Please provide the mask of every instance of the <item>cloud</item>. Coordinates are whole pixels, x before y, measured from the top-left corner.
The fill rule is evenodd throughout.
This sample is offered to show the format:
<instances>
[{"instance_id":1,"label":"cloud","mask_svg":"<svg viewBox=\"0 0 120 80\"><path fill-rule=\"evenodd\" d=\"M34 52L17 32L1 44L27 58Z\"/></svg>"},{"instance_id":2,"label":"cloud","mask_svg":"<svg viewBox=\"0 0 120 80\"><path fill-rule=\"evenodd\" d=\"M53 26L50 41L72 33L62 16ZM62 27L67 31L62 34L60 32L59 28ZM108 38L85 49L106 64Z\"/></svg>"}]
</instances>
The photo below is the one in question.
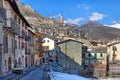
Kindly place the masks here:
<instances>
[{"instance_id":1,"label":"cloud","mask_svg":"<svg viewBox=\"0 0 120 80\"><path fill-rule=\"evenodd\" d=\"M90 8L91 7L85 4L79 4L78 3L77 8L83 8L85 10L89 10Z\"/></svg>"},{"instance_id":2,"label":"cloud","mask_svg":"<svg viewBox=\"0 0 120 80\"><path fill-rule=\"evenodd\" d=\"M68 19L65 21L63 22L67 23L78 24L79 24L80 21L85 20L82 18L76 18L74 19Z\"/></svg>"},{"instance_id":3,"label":"cloud","mask_svg":"<svg viewBox=\"0 0 120 80\"><path fill-rule=\"evenodd\" d=\"M115 23L111 25L104 25L107 26L120 29L120 23Z\"/></svg>"},{"instance_id":4,"label":"cloud","mask_svg":"<svg viewBox=\"0 0 120 80\"><path fill-rule=\"evenodd\" d=\"M118 21L114 21L111 23L117 24L115 23L120 23L120 20L116 20Z\"/></svg>"},{"instance_id":5,"label":"cloud","mask_svg":"<svg viewBox=\"0 0 120 80\"><path fill-rule=\"evenodd\" d=\"M89 19L89 20L94 21L102 20L106 15L105 15L101 13L95 12L93 13L92 13Z\"/></svg>"}]
</instances>

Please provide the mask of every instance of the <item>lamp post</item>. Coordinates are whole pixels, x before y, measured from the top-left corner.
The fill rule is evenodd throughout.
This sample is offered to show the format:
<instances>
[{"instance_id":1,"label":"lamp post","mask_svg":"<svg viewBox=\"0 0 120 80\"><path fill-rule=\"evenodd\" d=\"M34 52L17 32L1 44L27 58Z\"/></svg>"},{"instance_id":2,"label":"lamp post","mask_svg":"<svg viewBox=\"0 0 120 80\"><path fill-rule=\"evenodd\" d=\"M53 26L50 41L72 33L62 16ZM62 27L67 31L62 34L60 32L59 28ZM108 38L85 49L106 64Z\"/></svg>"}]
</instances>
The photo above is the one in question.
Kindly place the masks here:
<instances>
[{"instance_id":1,"label":"lamp post","mask_svg":"<svg viewBox=\"0 0 120 80\"><path fill-rule=\"evenodd\" d=\"M112 48L113 52L113 55L112 60L114 64L116 60L116 56L115 51L117 50L116 46L113 46Z\"/></svg>"}]
</instances>

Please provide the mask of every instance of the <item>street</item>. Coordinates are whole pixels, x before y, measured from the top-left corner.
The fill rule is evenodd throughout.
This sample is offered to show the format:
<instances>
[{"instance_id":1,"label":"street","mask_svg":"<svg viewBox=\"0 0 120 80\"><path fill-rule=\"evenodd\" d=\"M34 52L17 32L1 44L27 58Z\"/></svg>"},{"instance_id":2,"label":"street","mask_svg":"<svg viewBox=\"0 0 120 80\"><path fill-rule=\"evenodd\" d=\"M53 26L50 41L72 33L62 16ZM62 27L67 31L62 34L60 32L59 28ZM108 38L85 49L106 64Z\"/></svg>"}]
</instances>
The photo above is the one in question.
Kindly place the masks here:
<instances>
[{"instance_id":1,"label":"street","mask_svg":"<svg viewBox=\"0 0 120 80\"><path fill-rule=\"evenodd\" d=\"M15 80L19 80L17 79L22 80L49 80L49 75L47 74L48 68L48 66L42 65L44 66L36 67L37 68L27 74L23 76L16 79L12 79Z\"/></svg>"},{"instance_id":2,"label":"street","mask_svg":"<svg viewBox=\"0 0 120 80\"><path fill-rule=\"evenodd\" d=\"M33 67L26 69L25 69L23 74L17 74L11 73L10 76L6 76L2 78L0 78L0 80L50 80L48 79L47 70L45 66L39 66L37 67Z\"/></svg>"}]
</instances>

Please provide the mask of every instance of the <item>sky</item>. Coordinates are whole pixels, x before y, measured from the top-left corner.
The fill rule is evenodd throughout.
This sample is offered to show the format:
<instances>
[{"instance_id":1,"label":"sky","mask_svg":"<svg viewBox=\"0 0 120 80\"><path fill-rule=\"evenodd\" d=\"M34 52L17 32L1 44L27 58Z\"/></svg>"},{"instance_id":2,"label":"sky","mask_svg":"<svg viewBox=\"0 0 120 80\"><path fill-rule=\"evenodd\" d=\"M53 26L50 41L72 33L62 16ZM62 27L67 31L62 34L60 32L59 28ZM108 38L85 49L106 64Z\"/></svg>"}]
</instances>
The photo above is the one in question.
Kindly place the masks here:
<instances>
[{"instance_id":1,"label":"sky","mask_svg":"<svg viewBox=\"0 0 120 80\"><path fill-rule=\"evenodd\" d=\"M67 23L79 24L81 25L85 23L85 22L89 20L91 21L95 21L102 24L113 27L120 28L120 0L21 0L22 3L30 5L32 8L40 14L46 17L51 18L49 17L53 16L57 19L59 19L60 15L63 15L64 17L64 22Z\"/></svg>"}]
</instances>

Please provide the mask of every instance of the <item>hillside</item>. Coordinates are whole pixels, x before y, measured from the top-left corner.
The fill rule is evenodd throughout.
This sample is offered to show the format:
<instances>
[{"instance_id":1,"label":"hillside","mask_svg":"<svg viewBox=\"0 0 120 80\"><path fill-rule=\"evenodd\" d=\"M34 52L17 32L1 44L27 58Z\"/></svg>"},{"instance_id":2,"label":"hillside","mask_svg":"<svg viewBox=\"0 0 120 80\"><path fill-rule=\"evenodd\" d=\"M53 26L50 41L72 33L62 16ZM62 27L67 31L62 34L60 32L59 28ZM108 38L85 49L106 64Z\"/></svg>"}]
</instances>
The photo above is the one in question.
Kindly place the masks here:
<instances>
[{"instance_id":1,"label":"hillside","mask_svg":"<svg viewBox=\"0 0 120 80\"><path fill-rule=\"evenodd\" d=\"M105 41L109 41L115 39L120 39L120 30L119 29L106 26L103 25L96 22L89 21L87 22L83 25L78 28L84 31L86 35L89 40L94 40Z\"/></svg>"},{"instance_id":2,"label":"hillside","mask_svg":"<svg viewBox=\"0 0 120 80\"><path fill-rule=\"evenodd\" d=\"M69 24L68 24L69 26L77 28L81 30L85 33L87 38L90 40L94 40L105 41L109 41L115 39L120 39L120 30L115 28L110 28L112 27L105 26L99 23L90 21L87 21L85 24L80 26L81 25ZM17 2L19 9L28 21L33 27L37 27L38 28L42 26L47 27L51 25L52 26L56 27L60 27L60 23L56 20L55 19L53 23L53 20L37 13L31 6L22 4L21 2L17 1Z\"/></svg>"}]
</instances>

